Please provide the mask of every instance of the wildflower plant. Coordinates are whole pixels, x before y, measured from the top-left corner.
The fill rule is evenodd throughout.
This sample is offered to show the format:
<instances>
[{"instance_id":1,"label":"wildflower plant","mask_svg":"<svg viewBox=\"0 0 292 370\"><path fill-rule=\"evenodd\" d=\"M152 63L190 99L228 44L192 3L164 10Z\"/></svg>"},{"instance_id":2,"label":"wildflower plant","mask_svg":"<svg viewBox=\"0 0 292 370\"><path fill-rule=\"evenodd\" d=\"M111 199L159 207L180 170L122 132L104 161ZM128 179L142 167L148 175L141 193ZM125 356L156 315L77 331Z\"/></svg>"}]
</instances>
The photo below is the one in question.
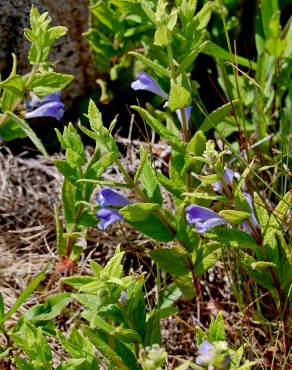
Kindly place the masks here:
<instances>
[{"instance_id":1,"label":"wildflower plant","mask_svg":"<svg viewBox=\"0 0 292 370\"><path fill-rule=\"evenodd\" d=\"M64 105L61 101L59 92L67 86L73 78L73 76L60 73L54 72L54 65L49 59L49 54L54 42L67 33L66 27L60 26L50 27L51 19L47 13L40 14L37 8L33 6L30 13L30 21L31 29L24 29L24 35L31 44L28 56L28 60L32 67L31 72L23 76L17 74L17 58L15 54L12 55L13 61L10 75L4 80L0 81L0 92L1 96L0 101L0 137L7 141L17 138L22 138L28 136L42 153L46 154L45 148L30 127L26 119L38 117L53 117L58 120L62 118L64 111Z\"/></svg>"},{"instance_id":2,"label":"wildflower plant","mask_svg":"<svg viewBox=\"0 0 292 370\"><path fill-rule=\"evenodd\" d=\"M246 288L245 276L250 279L260 308L264 307L267 294L271 308L267 316L282 327L281 350L286 361L290 351L289 312L291 305L291 260L289 220L291 213L292 194L289 190L285 166L291 159L286 138L281 142L277 134L270 144L276 154L281 148L281 171L279 187L273 187L257 173L264 172L268 178L272 159L265 160L271 152L267 142L269 125L262 123L266 117L272 118L272 107L277 107L279 113L282 102L286 103L282 119L278 121L283 136L287 131L288 108L291 103L286 83L282 92L272 91L272 79L277 82L286 77L291 25L280 34L279 11L271 2L263 1L261 12L262 29L257 40L258 64L250 63L256 79L244 72L239 76L240 68L249 66L249 61L211 44L206 29L213 11L220 12L218 2L207 2L197 13L195 0L178 0L174 2L142 0L134 3L130 1L97 2L90 9L107 28L107 35L100 35L105 44L112 32L117 42L125 30L125 22L141 23L127 36L132 37L138 29L147 31L147 48L128 53L138 61L131 88L139 94L141 89L157 95L161 101L159 107L135 105L131 108L169 148L170 157L164 172L155 169L151 144L141 145L139 151L140 161L132 173L124 163L113 133L118 117L106 125L96 104L90 100L87 114L89 126L68 124L57 136L65 152L65 158L54 160L55 165L63 176L61 209L55 208L58 253L60 259L54 270L65 275L61 282L69 290L48 298L45 303L32 308L22 316L15 328L7 332L4 323L19 307L19 303L37 286L34 282L14 307L5 314L2 302L0 328L8 342L3 351L10 359L17 346L26 354L15 358L15 365L21 369L53 368L53 358L46 336L53 335L61 344L69 357L58 369L93 369L104 365L114 369L162 368L167 353L160 347L160 319L178 311L173 306L161 307L159 296L154 307L146 307L144 299L144 273L131 271L125 276L122 262L124 254L117 245L114 255L104 267L96 261L90 261L92 274L88 276L72 275L85 247L88 227L97 227L106 234L110 227L119 227L125 222L155 242L149 254L157 269L170 277L173 286L188 299L195 299L196 317L199 323L205 308L201 279L206 272L226 255L242 276L243 292ZM26 35L32 44L28 59L33 66L31 74L23 77L16 74L16 63L10 77L0 83L2 89L0 127L5 136L5 126L14 121L43 150L24 119L46 115L61 118L63 108L58 91L68 83L71 77L54 73L48 59L51 43L65 32L64 28L48 28L49 18L32 7L31 30L26 30ZM211 321L208 333L197 328L197 357L179 368L234 369L241 367L244 348L232 349L228 347L222 314ZM233 75L228 77L227 102L212 113L206 113L201 103L197 84L191 74L192 66L200 52L211 53L212 49L219 65L226 56ZM67 336L54 326L53 319L74 300L82 306L80 319ZM243 106L238 86L243 82L245 76L258 90L242 90L253 99ZM92 156L87 154L80 133L91 139L95 146ZM247 109L254 105L265 113L252 123ZM265 82L269 65L281 67L278 75L272 75L266 87ZM251 147L252 132L257 132L262 155ZM118 181L105 179L104 174L110 167L120 175ZM115 6L125 13L119 25L113 23ZM226 139L232 131L224 132L225 124L230 126L238 141L230 143ZM231 286L236 292L236 282L231 273ZM240 368L247 368L255 363L249 362ZM110 45L109 54L116 56ZM220 82L227 71L218 76ZM214 136L207 136L214 127Z\"/></svg>"},{"instance_id":3,"label":"wildflower plant","mask_svg":"<svg viewBox=\"0 0 292 370\"><path fill-rule=\"evenodd\" d=\"M86 161L78 140L64 139L68 135L78 135L72 125L64 130L63 137L58 133L62 145L67 149L65 162L59 167L65 178L64 186L63 197L67 238L76 238L81 227L79 210L90 210L89 200L95 183L101 186L97 198L97 214L99 228L105 229L115 221L126 221L138 231L159 242L165 243L165 247L155 249L150 252L150 256L164 272L171 274L175 283L187 297L195 297L200 318L202 296L200 280L203 274L219 260L225 247L232 248L236 251L236 261L243 274L247 274L253 281L269 291L274 300L274 306L286 330L288 323L287 303L289 299L291 280L288 271L291 264L284 224L291 202L291 192L286 193L273 212L267 212L265 203L250 181L256 167L255 158L249 162L247 152L241 157L225 139L220 130L215 132L224 143L220 153L213 140L208 140L205 133L226 120L236 125L240 107L235 98L205 117L198 130L194 130L192 111L198 98L197 84L191 78L190 69L197 56L207 45L205 30L212 12L218 9L216 3L208 3L196 14L192 1L178 1L173 7L161 0L155 3L143 1L139 11L144 12L155 29L153 42L158 60L154 61L136 52L131 52L143 66L130 86L136 91L145 90L162 97L163 110L156 110L152 107L131 106L158 136L169 145L171 154L167 174L157 171L153 166L150 144L140 148L140 162L134 175L130 175L127 169L121 162L121 156L112 133L115 123L111 123L108 129L103 125L101 115L94 103L90 102L88 112L90 129L79 124L80 130L95 141L96 147L93 159ZM123 177L123 182L118 183L102 180L103 171L113 165ZM229 156L240 163L247 167L235 178L233 169L226 163ZM167 209L162 194L162 187L172 196L173 210ZM240 147L245 151L248 139L247 132L243 135L239 126ZM285 329L284 340L284 354L288 354L289 338ZM126 188L131 192L131 203L122 190ZM109 194L108 200L100 199L104 192ZM182 44L187 53L178 53ZM78 152L83 159L73 158ZM72 204L79 205L72 213ZM71 252L71 248L67 248L67 258ZM245 60L240 58L239 63L245 64ZM231 52L230 59L235 58ZM118 201L110 199L117 197Z\"/></svg>"}]
</instances>

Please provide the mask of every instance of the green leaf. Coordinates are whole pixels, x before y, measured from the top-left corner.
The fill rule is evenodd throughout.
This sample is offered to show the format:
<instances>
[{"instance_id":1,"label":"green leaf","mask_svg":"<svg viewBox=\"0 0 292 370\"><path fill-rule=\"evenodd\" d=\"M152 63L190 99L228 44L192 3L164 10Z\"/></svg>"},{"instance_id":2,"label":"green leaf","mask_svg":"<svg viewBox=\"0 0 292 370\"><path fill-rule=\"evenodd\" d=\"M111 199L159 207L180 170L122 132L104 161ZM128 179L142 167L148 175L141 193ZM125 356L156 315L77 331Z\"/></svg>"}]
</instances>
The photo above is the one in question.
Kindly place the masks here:
<instances>
[{"instance_id":1,"label":"green leaf","mask_svg":"<svg viewBox=\"0 0 292 370\"><path fill-rule=\"evenodd\" d=\"M175 84L171 86L169 97L169 107L171 111L175 111L178 109L182 109L192 104L192 99L190 93L182 86Z\"/></svg>"},{"instance_id":2,"label":"green leaf","mask_svg":"<svg viewBox=\"0 0 292 370\"><path fill-rule=\"evenodd\" d=\"M142 169L140 171L140 175L139 179L141 183L141 187L144 192L146 193L148 198L153 202L157 203L162 204L163 199L160 191L159 184L155 171L147 159L147 155L144 150L142 146L140 148L140 156L143 160L143 158L146 154L146 159L142 162L144 162Z\"/></svg>"},{"instance_id":3,"label":"green leaf","mask_svg":"<svg viewBox=\"0 0 292 370\"><path fill-rule=\"evenodd\" d=\"M223 210L219 212L219 215L223 217L233 224L237 224L240 225L246 220L250 217L250 213L245 212L236 210Z\"/></svg>"},{"instance_id":4,"label":"green leaf","mask_svg":"<svg viewBox=\"0 0 292 370\"><path fill-rule=\"evenodd\" d=\"M103 273L107 274L109 278L110 277L117 278L121 278L123 275L123 270L122 259L124 255L124 252L121 252L119 248L116 248L114 256L110 259L103 270Z\"/></svg>"},{"instance_id":5,"label":"green leaf","mask_svg":"<svg viewBox=\"0 0 292 370\"><path fill-rule=\"evenodd\" d=\"M202 52L202 53L210 56L214 58L218 58L224 60L229 61L233 63L235 59L238 64L239 65L256 70L258 65L254 62L249 60L249 59L231 54L227 51L221 47L212 42L209 42L206 46Z\"/></svg>"},{"instance_id":6,"label":"green leaf","mask_svg":"<svg viewBox=\"0 0 292 370\"><path fill-rule=\"evenodd\" d=\"M0 320L3 318L4 314L4 309L5 309L3 297L0 291Z\"/></svg>"},{"instance_id":7,"label":"green leaf","mask_svg":"<svg viewBox=\"0 0 292 370\"><path fill-rule=\"evenodd\" d=\"M63 229L63 223L59 215L57 206L55 204L54 206L55 222L56 228L57 240L56 241L58 254L59 258L61 256L65 256L66 254L66 239L64 238Z\"/></svg>"},{"instance_id":8,"label":"green leaf","mask_svg":"<svg viewBox=\"0 0 292 370\"><path fill-rule=\"evenodd\" d=\"M182 182L179 184L173 182L172 179L167 178L167 177L160 172L158 172L157 175L159 181L165 188L168 191L172 194L178 199L182 199L183 197L183 193L185 189L184 187L184 183Z\"/></svg>"},{"instance_id":9,"label":"green leaf","mask_svg":"<svg viewBox=\"0 0 292 370\"><path fill-rule=\"evenodd\" d=\"M268 223L265 229L263 235L265 245L266 244L270 243L274 236L275 232L280 231L282 228L282 224L285 220L286 215L290 207L291 210L292 198L292 191L290 190L285 194L283 198L279 203L270 216Z\"/></svg>"},{"instance_id":10,"label":"green leaf","mask_svg":"<svg viewBox=\"0 0 292 370\"><path fill-rule=\"evenodd\" d=\"M191 299L195 297L195 293L193 284L191 272L187 273L187 274L179 276L175 276L174 279L175 283L186 298Z\"/></svg>"},{"instance_id":11,"label":"green leaf","mask_svg":"<svg viewBox=\"0 0 292 370\"><path fill-rule=\"evenodd\" d=\"M166 224L159 218L161 217L151 214L144 221L138 222L133 222L128 221L131 225L139 231L148 236L156 240L164 242L168 242L173 240L175 236L173 234Z\"/></svg>"},{"instance_id":12,"label":"green leaf","mask_svg":"<svg viewBox=\"0 0 292 370\"><path fill-rule=\"evenodd\" d=\"M94 330L90 328L85 326L84 328L84 332L86 336L95 346L99 350L114 369L121 370L139 370L139 365L138 367L137 361L133 353L129 348L116 338L109 334L101 330Z\"/></svg>"},{"instance_id":13,"label":"green leaf","mask_svg":"<svg viewBox=\"0 0 292 370\"><path fill-rule=\"evenodd\" d=\"M127 305L129 304L129 308L126 307L127 313L129 317L133 324L133 328L137 331L143 340L145 342L146 324L146 311L144 299L144 295L142 291L142 285L144 285L144 279L139 279L135 285L134 289L131 289L131 285L127 290L127 296L129 294L129 302L127 300Z\"/></svg>"},{"instance_id":14,"label":"green leaf","mask_svg":"<svg viewBox=\"0 0 292 370\"><path fill-rule=\"evenodd\" d=\"M216 126L226 119L232 112L234 107L235 110L239 105L239 100L233 100L232 103L227 103L218 108L209 114L208 115L203 122L200 127L201 132L206 132L213 128L216 129Z\"/></svg>"},{"instance_id":15,"label":"green leaf","mask_svg":"<svg viewBox=\"0 0 292 370\"><path fill-rule=\"evenodd\" d=\"M55 26L57 27L53 27L49 28L47 33L48 35L45 41L45 45L50 45L55 41L61 37L67 34L68 30L68 28L63 26Z\"/></svg>"},{"instance_id":16,"label":"green leaf","mask_svg":"<svg viewBox=\"0 0 292 370\"><path fill-rule=\"evenodd\" d=\"M74 77L70 75L63 74L54 72L49 72L45 73L39 73L35 74L33 80L31 84L31 87L36 94L41 97L45 96L52 93L62 90L72 81Z\"/></svg>"},{"instance_id":17,"label":"green leaf","mask_svg":"<svg viewBox=\"0 0 292 370\"><path fill-rule=\"evenodd\" d=\"M195 173L200 173L201 170L203 166L203 162L197 160L192 156L198 157L202 156L206 148L206 138L204 134L201 130L198 130L188 143L186 152L191 156L189 156L185 157L187 158L185 165L185 169L186 171L188 166L187 162L189 162L189 166L192 168ZM181 172L184 173L184 171Z\"/></svg>"},{"instance_id":18,"label":"green leaf","mask_svg":"<svg viewBox=\"0 0 292 370\"><path fill-rule=\"evenodd\" d=\"M103 125L102 118L102 116L100 112L94 102L90 98L88 109L88 114L87 116L89 120L91 129L94 131L98 132Z\"/></svg>"},{"instance_id":19,"label":"green leaf","mask_svg":"<svg viewBox=\"0 0 292 370\"><path fill-rule=\"evenodd\" d=\"M219 6L215 3L210 1L208 1L203 7L196 15L193 20L193 21L196 26L196 30L202 30L206 28L210 20L212 11L216 9Z\"/></svg>"},{"instance_id":20,"label":"green leaf","mask_svg":"<svg viewBox=\"0 0 292 370\"><path fill-rule=\"evenodd\" d=\"M148 218L150 214L154 213L160 208L160 204L150 203L134 203L136 204L131 204L120 209L119 212L125 219L126 220L130 222L139 222L144 221Z\"/></svg>"},{"instance_id":21,"label":"green leaf","mask_svg":"<svg viewBox=\"0 0 292 370\"><path fill-rule=\"evenodd\" d=\"M173 148L178 151L182 153L185 149L185 145L182 140L178 137L172 134L172 132L162 124L159 120L154 117L146 110L140 107L136 106L131 106L132 109L136 110L152 129L159 135L163 138L170 142Z\"/></svg>"},{"instance_id":22,"label":"green leaf","mask_svg":"<svg viewBox=\"0 0 292 370\"><path fill-rule=\"evenodd\" d=\"M27 122L17 116L13 113L12 112L8 112L9 117L20 127L31 140L44 156L47 156L47 153L44 146L30 127Z\"/></svg>"},{"instance_id":23,"label":"green leaf","mask_svg":"<svg viewBox=\"0 0 292 370\"><path fill-rule=\"evenodd\" d=\"M132 343L136 342L137 343L142 343L142 339L138 333L134 330L130 329L126 329L121 327L117 327L114 333L112 331L112 335L122 341L128 343Z\"/></svg>"},{"instance_id":24,"label":"green leaf","mask_svg":"<svg viewBox=\"0 0 292 370\"><path fill-rule=\"evenodd\" d=\"M12 75L5 80L1 82L0 83L0 90L1 88L21 98L23 98L24 94L24 83L20 75Z\"/></svg>"},{"instance_id":25,"label":"green leaf","mask_svg":"<svg viewBox=\"0 0 292 370\"><path fill-rule=\"evenodd\" d=\"M78 178L78 173L76 169L77 168L72 168L68 162L64 160L53 160L54 165L55 165L60 173L69 181L73 184L75 184Z\"/></svg>"},{"instance_id":26,"label":"green leaf","mask_svg":"<svg viewBox=\"0 0 292 370\"><path fill-rule=\"evenodd\" d=\"M195 275L199 278L220 259L221 249L220 250L221 244L222 243L214 242L210 242L212 243L207 243L199 247L197 246L196 250L195 251L196 253L194 265L194 269Z\"/></svg>"},{"instance_id":27,"label":"green leaf","mask_svg":"<svg viewBox=\"0 0 292 370\"><path fill-rule=\"evenodd\" d=\"M10 110L11 110L12 107L14 103L17 98L17 96L13 94L6 90L4 90L2 94L1 101L1 108L2 112L6 112ZM3 123L1 126L1 130L3 127Z\"/></svg>"},{"instance_id":28,"label":"green leaf","mask_svg":"<svg viewBox=\"0 0 292 370\"><path fill-rule=\"evenodd\" d=\"M16 365L18 370L35 370L35 368L26 361L23 359L17 356L14 359L15 365Z\"/></svg>"},{"instance_id":29,"label":"green leaf","mask_svg":"<svg viewBox=\"0 0 292 370\"><path fill-rule=\"evenodd\" d=\"M99 277L101 272L103 269L101 265L97 262L93 260L90 260L90 266L92 270L97 277Z\"/></svg>"},{"instance_id":30,"label":"green leaf","mask_svg":"<svg viewBox=\"0 0 292 370\"><path fill-rule=\"evenodd\" d=\"M197 46L196 44L196 47L188 53L181 63L176 72L177 77L178 76L184 72L188 70L189 67L193 66L193 64L199 53L201 53L207 46L209 42L210 41L206 41Z\"/></svg>"},{"instance_id":31,"label":"green leaf","mask_svg":"<svg viewBox=\"0 0 292 370\"><path fill-rule=\"evenodd\" d=\"M74 223L75 219L75 215L76 209L75 205L76 199L76 187L69 181L65 178L63 183L62 190L62 201L64 212L65 220L67 227L67 231L70 231L70 225Z\"/></svg>"},{"instance_id":32,"label":"green leaf","mask_svg":"<svg viewBox=\"0 0 292 370\"><path fill-rule=\"evenodd\" d=\"M72 124L70 122L68 126L64 128L63 135L63 140L66 146L67 152L66 150L66 155L70 161L72 165L76 165L79 166L83 165L86 161L85 150L80 136Z\"/></svg>"},{"instance_id":33,"label":"green leaf","mask_svg":"<svg viewBox=\"0 0 292 370\"><path fill-rule=\"evenodd\" d=\"M72 358L74 359L70 359L63 362L55 369L57 370L92 370L91 364L84 358ZM98 366L97 362L96 365Z\"/></svg>"},{"instance_id":34,"label":"green leaf","mask_svg":"<svg viewBox=\"0 0 292 370\"><path fill-rule=\"evenodd\" d=\"M135 185L137 184L140 176L147 161L148 156L150 152L150 143L146 148L144 151L143 146L140 146L140 159L139 164L137 170L135 174L134 181Z\"/></svg>"},{"instance_id":35,"label":"green leaf","mask_svg":"<svg viewBox=\"0 0 292 370\"><path fill-rule=\"evenodd\" d=\"M90 276L79 276L75 275L77 276L65 277L67 278L62 278L62 282L67 285L72 287L78 290L81 287L92 282L94 282L96 281L96 277Z\"/></svg>"},{"instance_id":36,"label":"green leaf","mask_svg":"<svg viewBox=\"0 0 292 370\"><path fill-rule=\"evenodd\" d=\"M53 319L61 313L68 303L72 300L69 293L58 293L53 295L49 296L44 304L37 304L33 306L27 311L24 313L23 317L27 320L47 321Z\"/></svg>"},{"instance_id":37,"label":"green leaf","mask_svg":"<svg viewBox=\"0 0 292 370\"><path fill-rule=\"evenodd\" d=\"M189 271L189 268L187 260L188 255L184 249L177 246L173 246L175 247L169 248L152 250L150 253L151 258L158 263L161 268L167 272L176 276L186 275Z\"/></svg>"},{"instance_id":38,"label":"green leaf","mask_svg":"<svg viewBox=\"0 0 292 370\"><path fill-rule=\"evenodd\" d=\"M220 176L216 174L211 174L213 175L199 176L200 181L204 184L213 184L214 182L221 181L221 177Z\"/></svg>"},{"instance_id":39,"label":"green leaf","mask_svg":"<svg viewBox=\"0 0 292 370\"><path fill-rule=\"evenodd\" d=\"M146 332L144 345L147 346L151 346L155 344L161 345L160 344L161 340L160 325L160 316L159 311L155 310L148 319L147 321L146 328Z\"/></svg>"},{"instance_id":40,"label":"green leaf","mask_svg":"<svg viewBox=\"0 0 292 370\"><path fill-rule=\"evenodd\" d=\"M225 196L212 193L202 192L196 191L198 192L191 192L193 193L185 192L181 194L184 196L199 199L214 200L227 201L227 197Z\"/></svg>"},{"instance_id":41,"label":"green leaf","mask_svg":"<svg viewBox=\"0 0 292 370\"><path fill-rule=\"evenodd\" d=\"M0 324L1 324L9 319L18 309L26 300L33 292L38 286L43 279L46 273L47 268L46 268L41 272L31 281L20 295L13 306L12 307L0 320Z\"/></svg>"},{"instance_id":42,"label":"green leaf","mask_svg":"<svg viewBox=\"0 0 292 370\"><path fill-rule=\"evenodd\" d=\"M263 261L259 261L251 263L251 266L253 270L260 270L260 269L272 267L273 268L277 268L277 265L275 263Z\"/></svg>"},{"instance_id":43,"label":"green leaf","mask_svg":"<svg viewBox=\"0 0 292 370\"><path fill-rule=\"evenodd\" d=\"M171 32L166 25L162 24L161 24L157 26L155 33L154 40L154 44L158 46L166 46L170 44L172 40L171 33Z\"/></svg>"},{"instance_id":44,"label":"green leaf","mask_svg":"<svg viewBox=\"0 0 292 370\"><path fill-rule=\"evenodd\" d=\"M214 321L212 318L209 328L208 333L208 340L211 344L212 343L216 341L224 341L226 340L226 336L225 331L224 322L223 318L222 313L219 313Z\"/></svg>"},{"instance_id":45,"label":"green leaf","mask_svg":"<svg viewBox=\"0 0 292 370\"><path fill-rule=\"evenodd\" d=\"M138 60L151 69L159 75L164 76L170 78L170 72L159 64L158 62L154 61L151 60L140 54L136 52L129 52L128 54L135 56Z\"/></svg>"},{"instance_id":46,"label":"green leaf","mask_svg":"<svg viewBox=\"0 0 292 370\"><path fill-rule=\"evenodd\" d=\"M248 248L256 249L258 246L253 238L248 234L240 230L234 229L229 229L222 227L216 227L204 234L206 237L233 247Z\"/></svg>"},{"instance_id":47,"label":"green leaf","mask_svg":"<svg viewBox=\"0 0 292 370\"><path fill-rule=\"evenodd\" d=\"M76 358L82 359L82 360L86 359L90 362L95 363L96 361L96 357L93 344L86 338L84 336L81 331L71 327L70 330L69 335L65 337L59 330L57 333L58 339L62 345L63 348L69 353L71 357ZM80 370L84 370L81 367ZM93 368L89 368L90 370ZM71 369L75 370L75 368Z\"/></svg>"},{"instance_id":48,"label":"green leaf","mask_svg":"<svg viewBox=\"0 0 292 370\"><path fill-rule=\"evenodd\" d=\"M42 332L42 327L36 327L30 322L26 321L21 327L19 331L11 335L14 342L28 355L30 360L34 365L36 369L44 368L45 369L50 369L51 367L52 356L50 348Z\"/></svg>"}]
</instances>

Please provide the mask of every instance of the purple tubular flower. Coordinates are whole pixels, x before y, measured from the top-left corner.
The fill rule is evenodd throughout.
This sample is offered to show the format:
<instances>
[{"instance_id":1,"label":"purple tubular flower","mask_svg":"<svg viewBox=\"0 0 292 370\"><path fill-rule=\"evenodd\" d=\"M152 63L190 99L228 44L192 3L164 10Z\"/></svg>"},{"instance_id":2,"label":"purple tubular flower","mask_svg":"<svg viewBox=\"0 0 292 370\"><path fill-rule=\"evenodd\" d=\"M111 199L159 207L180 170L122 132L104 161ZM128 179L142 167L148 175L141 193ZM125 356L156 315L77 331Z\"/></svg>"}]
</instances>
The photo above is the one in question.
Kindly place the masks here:
<instances>
[{"instance_id":1,"label":"purple tubular flower","mask_svg":"<svg viewBox=\"0 0 292 370\"><path fill-rule=\"evenodd\" d=\"M64 113L64 105L61 101L60 94L59 92L50 94L45 97L40 99L35 94L31 100L24 103L25 108L27 111L24 116L25 119L40 117L52 117L60 121Z\"/></svg>"},{"instance_id":2,"label":"purple tubular flower","mask_svg":"<svg viewBox=\"0 0 292 370\"><path fill-rule=\"evenodd\" d=\"M234 176L234 172L231 170L226 168L225 170L224 168L224 179L226 183L228 186L232 186L232 184Z\"/></svg>"},{"instance_id":3,"label":"purple tubular flower","mask_svg":"<svg viewBox=\"0 0 292 370\"><path fill-rule=\"evenodd\" d=\"M184 108L186 120L186 121L187 126L189 121L192 108L192 106L186 106L188 107ZM182 125L182 114L181 109L177 109L176 112L178 118Z\"/></svg>"},{"instance_id":4,"label":"purple tubular flower","mask_svg":"<svg viewBox=\"0 0 292 370\"><path fill-rule=\"evenodd\" d=\"M115 222L122 220L123 218L119 213L117 209L113 209L101 208L96 214L96 215L100 220L100 222L98 224L98 228L103 231L107 229L108 226Z\"/></svg>"},{"instance_id":5,"label":"purple tubular flower","mask_svg":"<svg viewBox=\"0 0 292 370\"><path fill-rule=\"evenodd\" d=\"M213 349L213 345L206 340L205 339L199 347L199 355L196 359L196 364L201 366L205 366L209 365L212 360L213 355L212 351Z\"/></svg>"},{"instance_id":6,"label":"purple tubular flower","mask_svg":"<svg viewBox=\"0 0 292 370\"><path fill-rule=\"evenodd\" d=\"M250 218L250 220L255 229L260 229L260 226L255 216L254 209L250 193L246 192L243 192L243 194L250 208L251 213ZM253 232L250 226L247 221L244 221L243 226L243 227L249 234L253 234Z\"/></svg>"},{"instance_id":7,"label":"purple tubular flower","mask_svg":"<svg viewBox=\"0 0 292 370\"><path fill-rule=\"evenodd\" d=\"M122 215L120 215L118 209L111 207L122 207L127 205L131 203L128 199L118 192L109 188L105 188L97 194L96 201L99 206L100 206L100 210L95 215L101 220L98 224L99 229L104 230L110 225L115 222L119 221L123 219Z\"/></svg>"},{"instance_id":8,"label":"purple tubular flower","mask_svg":"<svg viewBox=\"0 0 292 370\"><path fill-rule=\"evenodd\" d=\"M122 291L120 295L120 301L124 307L126 305L126 301L127 293L126 291Z\"/></svg>"},{"instance_id":9,"label":"purple tubular flower","mask_svg":"<svg viewBox=\"0 0 292 370\"><path fill-rule=\"evenodd\" d=\"M234 176L234 172L232 170L225 168L224 171L224 179L225 183L229 186L232 186ZM221 181L217 181L212 184L214 190L218 192L218 193L222 193L223 191L223 185Z\"/></svg>"},{"instance_id":10,"label":"purple tubular flower","mask_svg":"<svg viewBox=\"0 0 292 370\"><path fill-rule=\"evenodd\" d=\"M132 89L137 90L144 90L149 91L157 95L161 96L164 100L168 100L168 94L164 91L162 89L159 85L154 78L151 77L148 73L144 72L141 72L137 74L137 80L131 83L131 85Z\"/></svg>"},{"instance_id":11,"label":"purple tubular flower","mask_svg":"<svg viewBox=\"0 0 292 370\"><path fill-rule=\"evenodd\" d=\"M109 188L105 188L99 192L97 196L96 200L100 207L103 208L109 206L122 206L122 207L131 203L127 198L118 192Z\"/></svg>"},{"instance_id":12,"label":"purple tubular flower","mask_svg":"<svg viewBox=\"0 0 292 370\"><path fill-rule=\"evenodd\" d=\"M229 223L226 219L220 216L215 212L207 208L196 205L191 205L186 208L186 218L187 222L191 225L195 224L197 233L202 233L206 232L209 228L214 228L212 227L218 226Z\"/></svg>"}]
</instances>

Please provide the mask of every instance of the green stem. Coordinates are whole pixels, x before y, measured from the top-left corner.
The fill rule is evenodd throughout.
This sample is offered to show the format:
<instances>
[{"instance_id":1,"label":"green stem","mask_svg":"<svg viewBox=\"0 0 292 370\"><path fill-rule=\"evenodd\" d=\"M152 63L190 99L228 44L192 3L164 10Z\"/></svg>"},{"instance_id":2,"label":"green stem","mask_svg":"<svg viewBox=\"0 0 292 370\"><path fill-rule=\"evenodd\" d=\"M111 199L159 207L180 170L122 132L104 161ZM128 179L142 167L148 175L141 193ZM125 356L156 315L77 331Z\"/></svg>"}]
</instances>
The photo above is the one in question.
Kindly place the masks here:
<instances>
[{"instance_id":1,"label":"green stem","mask_svg":"<svg viewBox=\"0 0 292 370\"><path fill-rule=\"evenodd\" d=\"M177 81L175 67L173 61L173 56L172 49L170 44L167 45L167 50L169 65L170 66L172 79L175 84L177 84Z\"/></svg>"},{"instance_id":2,"label":"green stem","mask_svg":"<svg viewBox=\"0 0 292 370\"><path fill-rule=\"evenodd\" d=\"M180 109L182 120L182 130L183 134L184 142L187 143L190 141L190 134L187 122L186 117L185 109L184 108ZM177 84L177 79L175 67L173 61L173 56L172 49L170 44L167 45L167 50L169 66L171 70L171 78L174 83ZM188 191L192 191L192 178L191 171L187 171L185 181Z\"/></svg>"},{"instance_id":3,"label":"green stem","mask_svg":"<svg viewBox=\"0 0 292 370\"><path fill-rule=\"evenodd\" d=\"M75 214L74 219L74 223L70 232L73 233L77 230L77 225L80 217L82 213L84 208L84 204L81 204L78 208ZM66 256L69 257L70 257L71 252L72 248L73 239L74 238L70 237L67 239L66 246ZM83 171L81 167L79 169L79 174L80 178L83 178ZM87 184L83 185L83 189L82 194L83 192L83 200L85 197L85 191L86 185Z\"/></svg>"}]
</instances>

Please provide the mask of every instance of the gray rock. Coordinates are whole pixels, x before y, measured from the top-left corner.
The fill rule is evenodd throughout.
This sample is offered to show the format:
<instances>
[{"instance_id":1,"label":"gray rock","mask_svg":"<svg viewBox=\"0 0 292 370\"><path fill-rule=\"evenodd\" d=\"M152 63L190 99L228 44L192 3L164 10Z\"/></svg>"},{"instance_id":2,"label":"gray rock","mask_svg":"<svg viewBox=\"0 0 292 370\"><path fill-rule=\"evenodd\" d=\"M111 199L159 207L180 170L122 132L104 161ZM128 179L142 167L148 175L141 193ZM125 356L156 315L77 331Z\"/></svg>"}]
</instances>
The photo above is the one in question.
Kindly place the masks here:
<instances>
[{"instance_id":1,"label":"gray rock","mask_svg":"<svg viewBox=\"0 0 292 370\"><path fill-rule=\"evenodd\" d=\"M88 27L88 0L65 0L61 1L43 0L0 0L0 70L3 77L7 77L10 72L12 64L12 60L11 53L13 52L17 55L18 61L18 72L22 74L30 71L30 66L27 58L27 54L29 47L29 43L24 36L23 29L29 26L29 14L32 3L38 8L41 13L48 11L54 25L59 25L66 26L69 30L67 35L58 40L55 44L49 59L56 62L56 71L74 75L75 79L71 84L63 93L65 99L67 103L78 97L86 94L92 87L96 86L95 81L98 75L96 67L93 65L89 46L82 33L86 31Z\"/></svg>"}]
</instances>

